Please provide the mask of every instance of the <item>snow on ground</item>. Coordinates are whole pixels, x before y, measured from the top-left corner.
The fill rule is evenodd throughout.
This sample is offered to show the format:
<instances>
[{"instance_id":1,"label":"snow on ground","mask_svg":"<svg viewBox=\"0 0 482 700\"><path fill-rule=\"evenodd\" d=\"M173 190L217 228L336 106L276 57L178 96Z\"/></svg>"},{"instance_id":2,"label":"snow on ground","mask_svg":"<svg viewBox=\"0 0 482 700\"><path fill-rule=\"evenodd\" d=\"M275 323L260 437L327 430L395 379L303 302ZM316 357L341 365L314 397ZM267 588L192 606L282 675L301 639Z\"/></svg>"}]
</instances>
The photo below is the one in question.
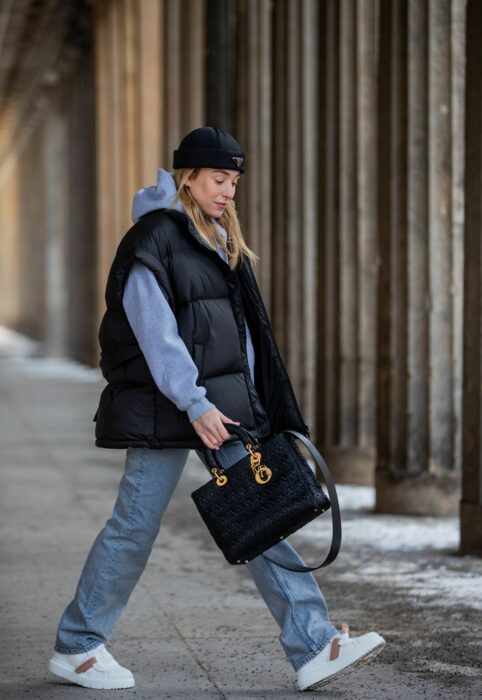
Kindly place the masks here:
<instances>
[{"instance_id":1,"label":"snow on ground","mask_svg":"<svg viewBox=\"0 0 482 700\"><path fill-rule=\"evenodd\" d=\"M4 326L0 326L0 358L11 356L20 357L24 357L32 355L38 352L39 344L35 341Z\"/></svg>"},{"instance_id":2,"label":"snow on ground","mask_svg":"<svg viewBox=\"0 0 482 700\"><path fill-rule=\"evenodd\" d=\"M0 356L0 361L3 367L21 368L22 373L26 376L45 377L56 379L62 379L86 382L98 382L103 378L100 369L90 367L67 358L37 357L28 357L19 359L15 358L4 358Z\"/></svg>"},{"instance_id":3,"label":"snow on ground","mask_svg":"<svg viewBox=\"0 0 482 700\"><path fill-rule=\"evenodd\" d=\"M41 344L0 324L0 360L3 367L11 367L13 371L17 368L28 375L33 376L96 382L103 378L99 368L92 368L68 358L58 357L42 357Z\"/></svg>"},{"instance_id":4,"label":"snow on ground","mask_svg":"<svg viewBox=\"0 0 482 700\"><path fill-rule=\"evenodd\" d=\"M366 581L378 586L390 586L411 597L414 603L433 606L464 605L482 611L482 560L474 557L461 557L456 555L459 542L459 528L458 519L454 517L397 516L374 513L375 491L373 487L338 485L337 489L342 517L342 543L341 558L346 553L345 561L349 561L349 568L337 572L337 580L349 582ZM320 542L320 546L329 544L331 535L329 511L297 533L297 538Z\"/></svg>"}]
</instances>

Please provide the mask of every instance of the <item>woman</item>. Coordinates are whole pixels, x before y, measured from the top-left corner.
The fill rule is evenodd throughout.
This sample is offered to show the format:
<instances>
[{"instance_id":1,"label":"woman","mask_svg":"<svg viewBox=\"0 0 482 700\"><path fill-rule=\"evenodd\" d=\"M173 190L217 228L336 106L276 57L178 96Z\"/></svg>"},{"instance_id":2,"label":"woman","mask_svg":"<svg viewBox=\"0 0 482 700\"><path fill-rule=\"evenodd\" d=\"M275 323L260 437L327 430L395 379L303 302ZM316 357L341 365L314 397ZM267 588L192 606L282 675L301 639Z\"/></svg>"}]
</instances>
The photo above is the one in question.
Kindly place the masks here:
<instances>
[{"instance_id":1,"label":"woman","mask_svg":"<svg viewBox=\"0 0 482 700\"><path fill-rule=\"evenodd\" d=\"M97 537L88 556L73 599L62 615L49 668L53 673L82 686L101 689L134 687L133 673L116 662L106 648L116 622L146 564L162 518L192 448L207 468L204 448L216 449L227 468L247 454L241 440L232 438L224 424L242 424L259 440L289 427L309 435L277 347L251 266L257 258L243 240L234 203L236 188L244 168L245 156L236 140L226 131L208 127L190 131L174 154L174 175L160 168L157 186L138 191L133 204L134 225L121 240L108 277L106 292L107 309L100 325L101 367L108 384L102 392L96 417L96 446L127 449L125 467L113 513ZM285 571L258 555L247 565L255 584L281 629L279 640L297 675L299 690L311 689L372 658L385 644L375 632L351 639L346 628L340 634L330 621L326 605L313 574ZM268 551L289 566L304 563L288 542L282 541Z\"/></svg>"}]
</instances>

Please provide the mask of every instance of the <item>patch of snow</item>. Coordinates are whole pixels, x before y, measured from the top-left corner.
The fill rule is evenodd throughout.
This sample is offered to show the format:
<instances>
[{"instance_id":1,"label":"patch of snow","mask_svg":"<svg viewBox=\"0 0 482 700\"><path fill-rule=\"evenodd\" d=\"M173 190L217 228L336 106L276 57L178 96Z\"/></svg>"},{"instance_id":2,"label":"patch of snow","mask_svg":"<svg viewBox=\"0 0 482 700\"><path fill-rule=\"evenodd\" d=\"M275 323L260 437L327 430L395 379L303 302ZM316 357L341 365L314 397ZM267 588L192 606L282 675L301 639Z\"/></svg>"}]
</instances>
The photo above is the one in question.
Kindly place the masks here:
<instances>
[{"instance_id":1,"label":"patch of snow","mask_svg":"<svg viewBox=\"0 0 482 700\"><path fill-rule=\"evenodd\" d=\"M373 510L375 503L375 488L371 486L347 485L341 484L336 486L341 511Z\"/></svg>"},{"instance_id":2,"label":"patch of snow","mask_svg":"<svg viewBox=\"0 0 482 700\"><path fill-rule=\"evenodd\" d=\"M371 513L375 503L375 487L337 485L337 493L342 516L343 538L344 543L356 546L370 547L382 551L416 551L425 549L440 550L454 550L459 546L459 526L458 519L454 517L442 517L390 515ZM300 535L312 539L328 537L330 533L326 522L331 519L329 510L322 517L314 520L300 531Z\"/></svg>"},{"instance_id":3,"label":"patch of snow","mask_svg":"<svg viewBox=\"0 0 482 700\"><path fill-rule=\"evenodd\" d=\"M28 357L39 352L40 344L36 341L9 328L0 325L0 357Z\"/></svg>"},{"instance_id":4,"label":"patch of snow","mask_svg":"<svg viewBox=\"0 0 482 700\"><path fill-rule=\"evenodd\" d=\"M459 521L454 517L400 516L370 513L375 501L375 490L369 487L336 485L342 516L342 546L340 560L344 558L350 565L348 570L339 570L336 574L337 580L352 583L363 582L394 589L411 597L413 604L425 606L453 606L462 605L482 611L482 560L472 557L453 557L459 546ZM296 533L297 540L316 542L321 550L326 550L331 540L331 517L329 511Z\"/></svg>"},{"instance_id":5,"label":"patch of snow","mask_svg":"<svg viewBox=\"0 0 482 700\"><path fill-rule=\"evenodd\" d=\"M482 562L473 559L469 570L454 570L442 565L417 560L411 563L389 560L378 561L368 565L355 566L348 571L337 573L337 580L356 583L360 581L371 582L375 585L394 588L407 595L414 601L424 606L445 606L461 604L470 608L482 610Z\"/></svg>"},{"instance_id":6,"label":"patch of snow","mask_svg":"<svg viewBox=\"0 0 482 700\"><path fill-rule=\"evenodd\" d=\"M456 674L471 677L482 677L482 671L477 668L438 661L424 660L421 665L431 671Z\"/></svg>"},{"instance_id":7,"label":"patch of snow","mask_svg":"<svg viewBox=\"0 0 482 700\"><path fill-rule=\"evenodd\" d=\"M46 377L54 379L63 379L76 380L84 382L98 382L103 378L100 369L96 368L92 368L83 364L67 358L47 357L18 357L14 358L10 357L0 357L0 366L3 368L8 368L21 370L26 375L41 377Z\"/></svg>"},{"instance_id":8,"label":"patch of snow","mask_svg":"<svg viewBox=\"0 0 482 700\"><path fill-rule=\"evenodd\" d=\"M445 518L394 516L374 514L370 517L360 516L344 522L344 540L351 545L372 547L380 551L403 551L407 552L427 549L436 550L456 550L459 540L459 526L456 518Z\"/></svg>"}]
</instances>

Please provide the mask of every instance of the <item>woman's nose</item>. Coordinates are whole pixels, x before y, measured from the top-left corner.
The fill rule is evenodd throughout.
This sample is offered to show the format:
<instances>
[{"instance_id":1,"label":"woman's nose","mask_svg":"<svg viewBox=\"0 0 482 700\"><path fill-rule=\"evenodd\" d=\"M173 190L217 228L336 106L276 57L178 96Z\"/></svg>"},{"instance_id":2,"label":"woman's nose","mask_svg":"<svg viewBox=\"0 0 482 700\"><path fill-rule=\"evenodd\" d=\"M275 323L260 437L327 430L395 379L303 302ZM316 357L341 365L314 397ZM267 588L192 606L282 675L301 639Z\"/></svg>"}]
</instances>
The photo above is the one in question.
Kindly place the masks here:
<instances>
[{"instance_id":1,"label":"woman's nose","mask_svg":"<svg viewBox=\"0 0 482 700\"><path fill-rule=\"evenodd\" d=\"M224 189L222 195L228 199L232 199L234 196L236 188L234 184L228 184Z\"/></svg>"}]
</instances>

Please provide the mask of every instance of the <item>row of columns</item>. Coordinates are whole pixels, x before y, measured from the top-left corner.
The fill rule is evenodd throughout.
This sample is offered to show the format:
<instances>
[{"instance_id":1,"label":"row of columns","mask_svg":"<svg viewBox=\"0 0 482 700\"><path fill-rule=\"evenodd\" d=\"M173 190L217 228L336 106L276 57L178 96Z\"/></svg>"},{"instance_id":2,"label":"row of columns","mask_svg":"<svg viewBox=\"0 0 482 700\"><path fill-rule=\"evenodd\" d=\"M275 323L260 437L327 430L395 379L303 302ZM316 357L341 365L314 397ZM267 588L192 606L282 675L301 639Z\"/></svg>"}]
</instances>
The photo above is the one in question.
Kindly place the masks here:
<instances>
[{"instance_id":1,"label":"row of columns","mask_svg":"<svg viewBox=\"0 0 482 700\"><path fill-rule=\"evenodd\" d=\"M249 172L237 202L249 240L262 259L257 274L295 389L318 440L322 442L339 479L366 482L373 473L375 457L375 350L376 241L375 135L376 131L376 50L377 2L318 3L314 0L268 2L211 0L209 9L224 20L223 35L231 36L244 60L238 62L230 114L226 113L224 97L210 99L210 115L224 114L224 126L232 125L248 154ZM216 62L215 49L208 43L212 63ZM225 56L220 47L217 63Z\"/></svg>"},{"instance_id":2,"label":"row of columns","mask_svg":"<svg viewBox=\"0 0 482 700\"><path fill-rule=\"evenodd\" d=\"M180 0L96 0L93 4L95 36L96 185L97 235L93 285L97 325L103 312L105 282L115 247L130 223L130 205L135 189L154 183L158 166L171 167L172 150L191 128L208 123L231 130L247 150L247 170L236 201L249 244L262 258L256 272L281 350L306 419L339 481L376 484L378 511L447 514L457 511L458 485L463 482L462 519L465 541L480 542L480 532L472 525L481 508L480 257L480 49L476 36L481 5L475 0L326 0ZM58 126L53 113L46 123L48 166L42 201L48 203L51 242L45 248L51 271L73 246L60 243L66 226L75 229L75 217L95 199L84 182L82 206L72 201L72 213L56 214L51 205L65 189L65 164L74 133ZM68 275L49 276L50 306L61 303ZM39 132L31 138L31 150L43 143Z\"/></svg>"},{"instance_id":3,"label":"row of columns","mask_svg":"<svg viewBox=\"0 0 482 700\"><path fill-rule=\"evenodd\" d=\"M49 1L31 31L31 40L12 68L18 77L3 107L0 118L0 322L41 342L47 354L54 356L69 356L84 362L97 362L93 283L95 227L94 131L93 90L94 60L90 39L91 35L90 11L75 13L75 8L65 5L59 13ZM15 32L22 34L21 27L5 26L12 48ZM67 36L71 39L61 61L57 61L61 46L66 46ZM17 8L11 13L16 22L20 22L22 12ZM28 24L30 16L26 10L24 20ZM49 43L42 43L43 34Z\"/></svg>"},{"instance_id":4,"label":"row of columns","mask_svg":"<svg viewBox=\"0 0 482 700\"><path fill-rule=\"evenodd\" d=\"M99 209L98 230L122 235L133 190L152 181L158 163L170 168L171 152L183 134L202 122L209 109L215 124L218 107L230 126L247 149L249 169L238 203L248 240L262 258L257 274L287 366L305 415L339 480L368 481L376 470L377 510L448 515L456 510L462 460L462 349L463 268L465 29L466 3L462 0L395 0L389 4L372 0L276 2L265 0L157 2L123 0L96 4L97 76L109 84L96 92L101 149L97 151L102 194L120 217ZM115 243L101 233L101 283ZM229 99L216 90L212 75L225 58L222 74ZM109 197L109 166L117 189ZM151 104L151 119L135 117ZM235 51L221 37L234 38Z\"/></svg>"}]
</instances>

